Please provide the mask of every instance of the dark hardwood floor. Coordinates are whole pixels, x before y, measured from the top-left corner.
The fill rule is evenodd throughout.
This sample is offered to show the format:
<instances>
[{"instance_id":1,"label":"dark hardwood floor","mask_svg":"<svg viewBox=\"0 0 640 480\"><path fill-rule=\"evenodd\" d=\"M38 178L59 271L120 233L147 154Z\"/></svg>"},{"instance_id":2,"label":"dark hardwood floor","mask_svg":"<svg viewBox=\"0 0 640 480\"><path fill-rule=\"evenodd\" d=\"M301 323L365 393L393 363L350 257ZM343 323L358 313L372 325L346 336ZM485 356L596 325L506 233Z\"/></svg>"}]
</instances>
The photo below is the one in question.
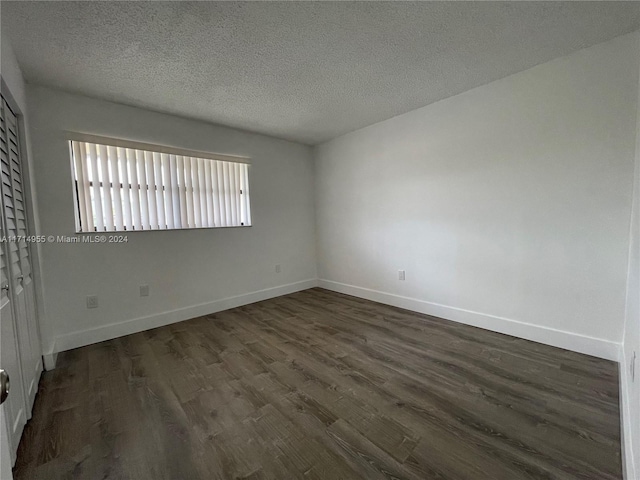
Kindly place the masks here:
<instances>
[{"instance_id":1,"label":"dark hardwood floor","mask_svg":"<svg viewBox=\"0 0 640 480\"><path fill-rule=\"evenodd\" d=\"M43 375L33 417L25 430L14 475L18 479L281 479L558 479L621 480L621 466L617 367L615 363L319 289L313 289L74 350L60 355L58 368Z\"/></svg>"}]
</instances>

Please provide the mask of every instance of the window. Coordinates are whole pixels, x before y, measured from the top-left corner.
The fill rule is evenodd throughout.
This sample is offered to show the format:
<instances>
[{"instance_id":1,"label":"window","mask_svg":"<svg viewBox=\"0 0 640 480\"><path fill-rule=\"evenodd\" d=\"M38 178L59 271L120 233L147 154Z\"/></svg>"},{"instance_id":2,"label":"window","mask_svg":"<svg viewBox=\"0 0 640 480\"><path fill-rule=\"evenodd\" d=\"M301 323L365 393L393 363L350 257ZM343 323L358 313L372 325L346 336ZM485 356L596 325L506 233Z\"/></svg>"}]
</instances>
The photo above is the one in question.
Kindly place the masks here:
<instances>
[{"instance_id":1,"label":"window","mask_svg":"<svg viewBox=\"0 0 640 480\"><path fill-rule=\"evenodd\" d=\"M251 225L248 176L249 166L242 157L217 156L211 155L209 159L191 155L186 152L159 146L136 144L115 140L101 139L99 143L71 140L70 144L73 176L75 182L76 232L159 230L243 226Z\"/></svg>"}]
</instances>

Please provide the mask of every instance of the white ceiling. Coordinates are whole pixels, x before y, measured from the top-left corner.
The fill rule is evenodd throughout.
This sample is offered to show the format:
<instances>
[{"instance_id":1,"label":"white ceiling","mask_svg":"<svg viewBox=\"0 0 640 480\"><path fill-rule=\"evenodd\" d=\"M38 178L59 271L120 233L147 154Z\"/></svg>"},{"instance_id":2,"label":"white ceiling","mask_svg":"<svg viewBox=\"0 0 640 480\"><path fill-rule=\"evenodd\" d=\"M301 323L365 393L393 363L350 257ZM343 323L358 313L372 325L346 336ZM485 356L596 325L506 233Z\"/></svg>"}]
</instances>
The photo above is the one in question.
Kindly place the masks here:
<instances>
[{"instance_id":1,"label":"white ceiling","mask_svg":"<svg viewBox=\"0 0 640 480\"><path fill-rule=\"evenodd\" d=\"M428 104L591 45L634 30L640 27L640 3L630 2L256 2L0 2L2 27L8 35L27 81L128 104L227 125L310 144L314 144Z\"/></svg>"}]
</instances>

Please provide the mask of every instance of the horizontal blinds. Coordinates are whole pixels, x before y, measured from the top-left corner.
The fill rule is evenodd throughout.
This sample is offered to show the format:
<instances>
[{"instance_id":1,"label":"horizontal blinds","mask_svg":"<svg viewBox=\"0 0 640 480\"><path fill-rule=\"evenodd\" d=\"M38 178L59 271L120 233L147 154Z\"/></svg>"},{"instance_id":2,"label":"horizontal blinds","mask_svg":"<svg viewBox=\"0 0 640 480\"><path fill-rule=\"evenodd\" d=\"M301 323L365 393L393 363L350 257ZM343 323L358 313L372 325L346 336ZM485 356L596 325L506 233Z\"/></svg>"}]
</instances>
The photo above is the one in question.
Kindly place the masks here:
<instances>
[{"instance_id":1,"label":"horizontal blinds","mask_svg":"<svg viewBox=\"0 0 640 480\"><path fill-rule=\"evenodd\" d=\"M157 230L219 227L246 226L251 224L249 197L248 164L200 158L196 157L75 141L71 141L72 164L76 188L77 232Z\"/></svg>"}]
</instances>

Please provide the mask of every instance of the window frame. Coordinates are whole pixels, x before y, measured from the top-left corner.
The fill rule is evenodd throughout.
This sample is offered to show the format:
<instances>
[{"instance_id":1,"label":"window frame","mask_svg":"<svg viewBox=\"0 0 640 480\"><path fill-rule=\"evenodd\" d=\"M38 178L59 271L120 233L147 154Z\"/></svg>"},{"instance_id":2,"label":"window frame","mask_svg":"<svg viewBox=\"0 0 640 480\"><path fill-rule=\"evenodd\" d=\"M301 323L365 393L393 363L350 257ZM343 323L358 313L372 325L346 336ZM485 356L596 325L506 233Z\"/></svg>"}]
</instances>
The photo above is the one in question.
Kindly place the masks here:
<instances>
[{"instance_id":1,"label":"window frame","mask_svg":"<svg viewBox=\"0 0 640 480\"><path fill-rule=\"evenodd\" d=\"M75 233L81 235L88 235L116 233L153 232L234 228L244 228L254 226L251 214L251 174L251 158L246 156L220 154L197 150L186 149L157 144L153 144L117 138L107 137L76 132L65 132L69 147L71 174L73 185L75 228ZM159 228L138 228L127 229L126 224L122 230L115 228L111 230L98 230L97 224L93 226L93 231L82 230L82 218L80 212L80 187L74 160L73 142L83 142L112 147L139 150L154 153L190 157L197 159L243 164L247 165L245 191L240 189L240 195L248 195L246 202L248 209L248 223L236 225L189 226L185 227ZM139 190L158 191L158 185L144 185L140 181L136 184L130 181L127 183L119 182L120 190L131 192L137 188ZM193 183L190 188L186 186L181 187L192 193L199 189ZM93 196L93 189L94 179L87 181L90 191ZM99 189L105 188L103 180L99 180ZM110 189L114 189L114 182L110 180L108 184ZM164 196L167 189L163 182L162 189ZM95 213L92 206L91 211Z\"/></svg>"}]
</instances>

